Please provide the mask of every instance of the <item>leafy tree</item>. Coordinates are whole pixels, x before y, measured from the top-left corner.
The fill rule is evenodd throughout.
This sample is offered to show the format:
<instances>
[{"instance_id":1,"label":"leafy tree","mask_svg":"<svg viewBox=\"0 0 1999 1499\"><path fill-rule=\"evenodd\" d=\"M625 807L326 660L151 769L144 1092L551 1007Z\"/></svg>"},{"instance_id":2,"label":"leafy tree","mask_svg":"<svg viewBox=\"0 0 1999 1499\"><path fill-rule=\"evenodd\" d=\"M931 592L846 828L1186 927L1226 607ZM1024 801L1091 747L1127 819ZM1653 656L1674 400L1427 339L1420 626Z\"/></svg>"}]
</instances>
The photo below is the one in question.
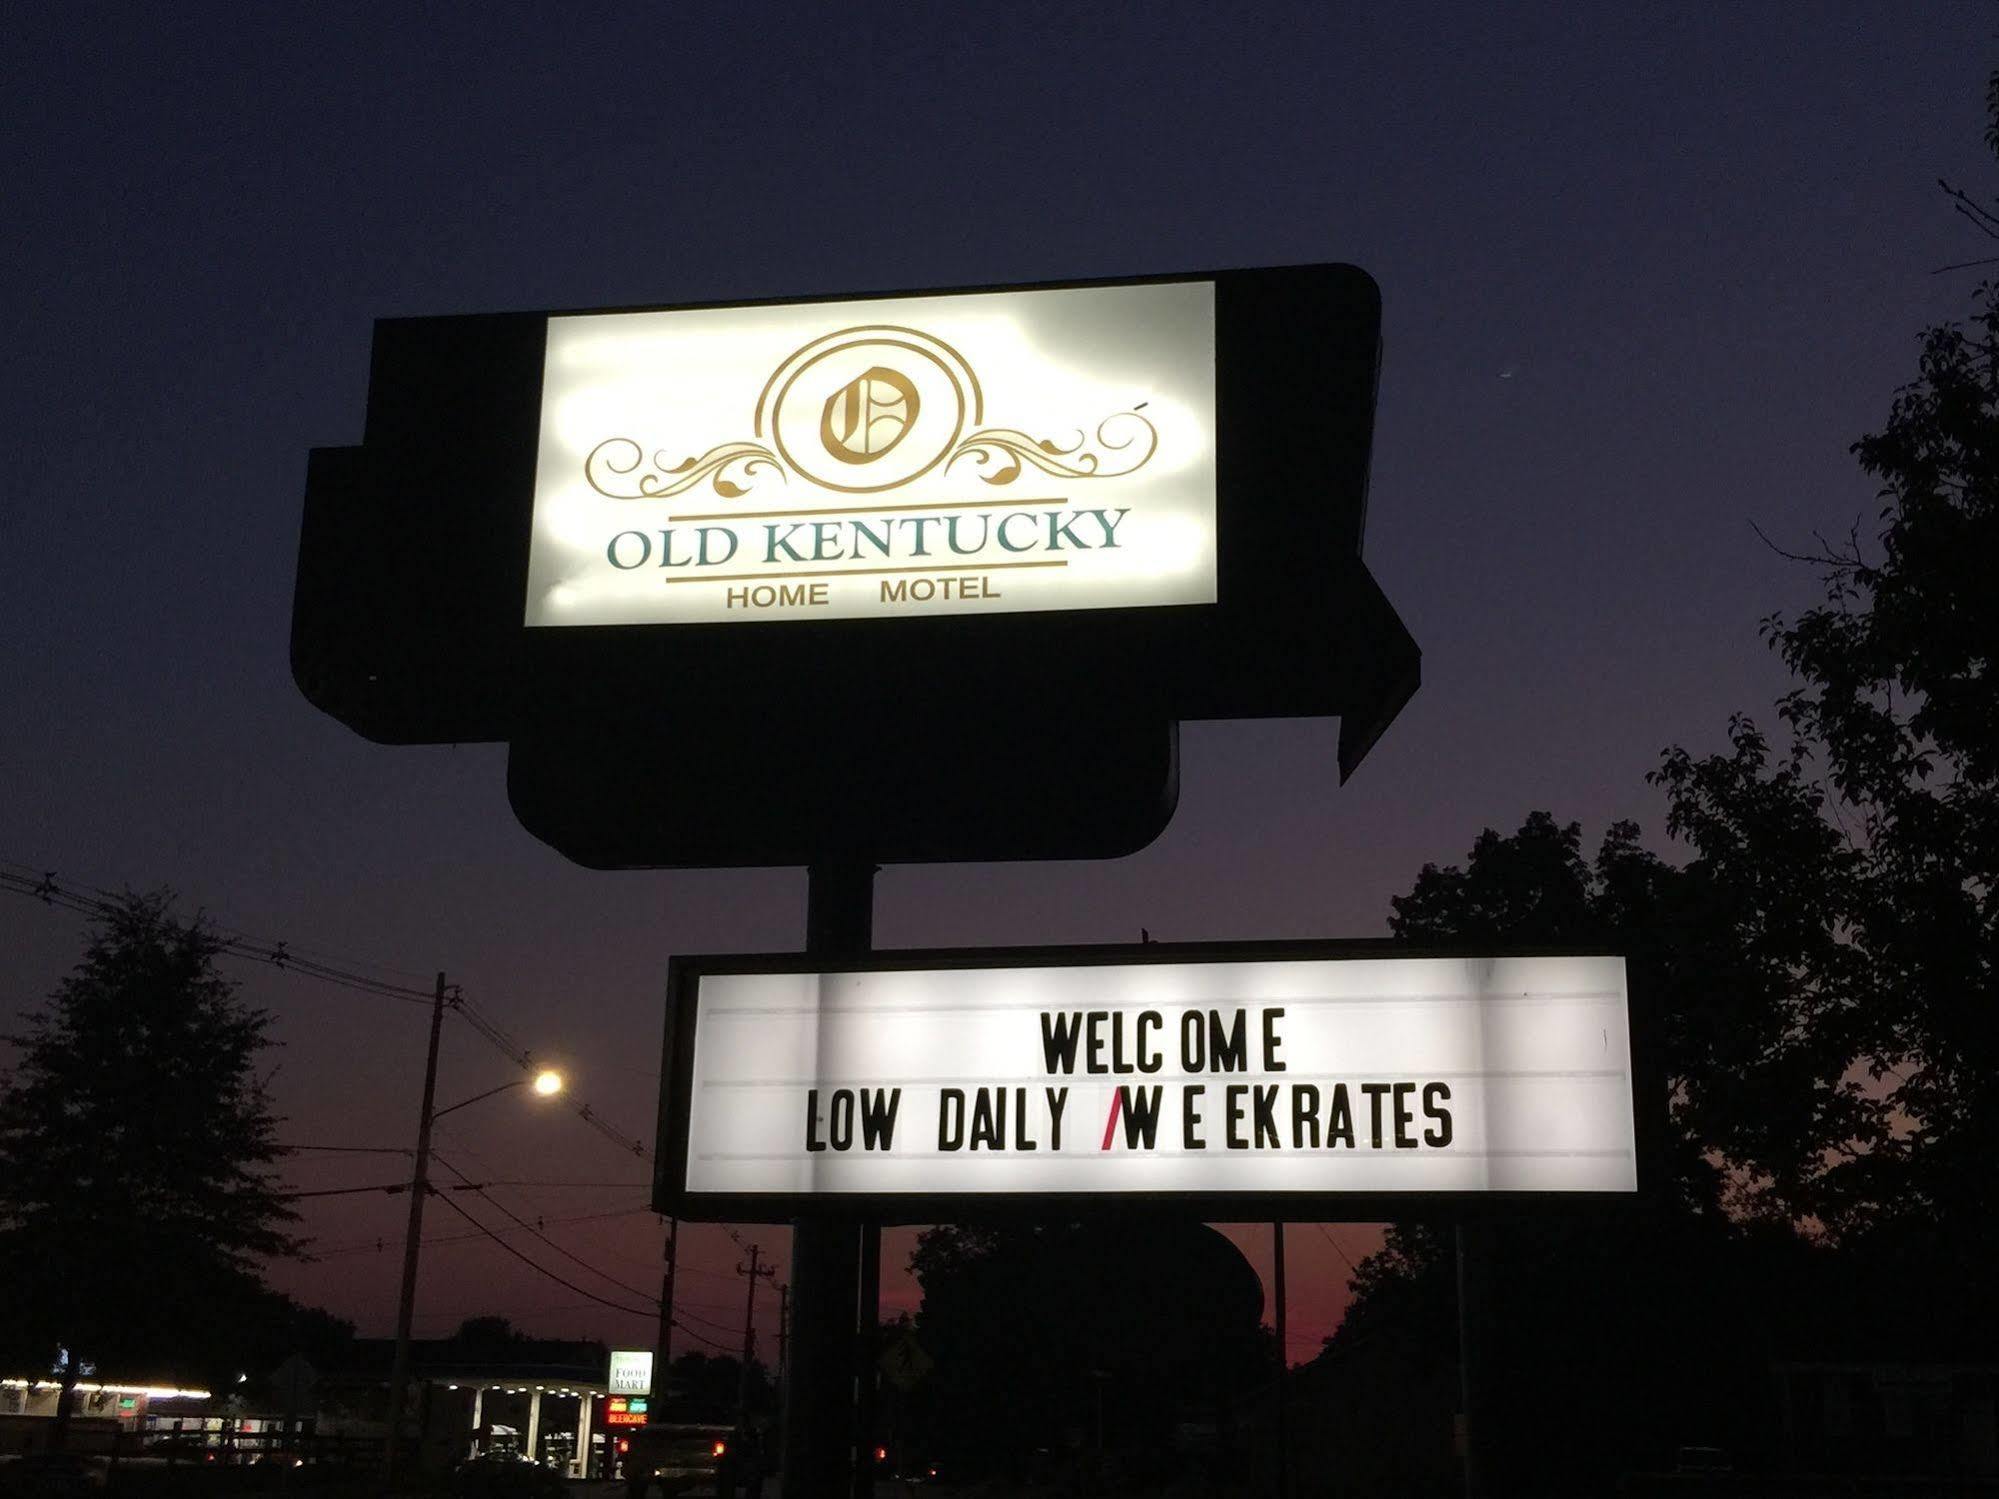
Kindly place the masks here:
<instances>
[{"instance_id":1,"label":"leafy tree","mask_svg":"<svg viewBox=\"0 0 1999 1499\"><path fill-rule=\"evenodd\" d=\"M0 1094L0 1276L10 1309L0 1339L16 1366L43 1367L59 1344L110 1369L207 1374L235 1362L273 1324L298 1311L257 1282L257 1261L300 1251L287 1229L293 1219L270 1170L280 1154L274 1114L253 1064L267 1044L268 1015L239 1003L232 983L217 971L218 940L202 921L176 921L166 895L128 895L94 927L82 961L12 1040L20 1055Z\"/></svg>"},{"instance_id":2,"label":"leafy tree","mask_svg":"<svg viewBox=\"0 0 1999 1499\"><path fill-rule=\"evenodd\" d=\"M1789 1058L1795 1014L1783 961L1809 922L1744 931L1744 872L1701 862L1674 867L1645 848L1635 824L1613 824L1592 860L1584 856L1580 828L1536 811L1515 834L1481 833L1465 866L1425 866L1409 894L1393 900L1392 933L1413 944L1608 945L1632 958L1639 1029L1652 1035L1662 1077L1641 1086L1639 1108L1664 1123L1664 1150L1643 1163L1652 1177L1639 1201L1585 1214L1481 1222L1471 1233L1469 1311L1475 1347L1473 1424L1492 1491L1586 1492L1631 1467L1661 1463L1680 1444L1718 1442L1740 1453L1761 1407L1763 1334L1785 1318L1766 1290L1782 1271L1795 1277L1809 1252L1785 1223L1761 1220L1762 1198L1742 1185L1816 1125L1819 1070ZM1327 1418L1381 1399L1386 1386L1435 1447L1458 1405L1458 1242L1448 1227L1399 1223L1353 1278L1354 1300L1315 1377L1335 1390ZM1383 1442L1380 1473L1350 1476L1357 1492L1412 1493L1445 1481L1420 1455Z\"/></svg>"},{"instance_id":3,"label":"leafy tree","mask_svg":"<svg viewBox=\"0 0 1999 1499\"><path fill-rule=\"evenodd\" d=\"M1731 752L1701 757L1674 748L1656 776L1671 798L1670 828L1706 860L1756 866L1771 885L1800 885L1816 902L1823 936L1794 954L1799 1018L1820 1053L1843 1064L1837 1099L1852 1137L1821 1159L1802 1156L1770 1182L1780 1209L1816 1218L1832 1236L1871 1232L1924 1235L1941 1224L1966 1241L1985 1239L1999 1210L1989 1176L1999 1138L1999 655L1999 595L1992 568L1999 551L1999 286L1980 285L1970 320L1932 329L1923 338L1918 378L1896 395L1884 427L1853 445L1862 469L1879 482L1878 530L1864 540L1861 527L1807 558L1822 570L1825 600L1792 620L1774 615L1764 629L1798 683L1777 708L1791 742L1777 751L1747 722L1733 725ZM1816 845L1791 868L1779 868L1771 823L1810 830ZM1950 188L1958 210L1990 238L1999 239L1999 213ZM1999 155L1999 71L1989 85L1990 147Z\"/></svg>"},{"instance_id":4,"label":"leafy tree","mask_svg":"<svg viewBox=\"0 0 1999 1499\"><path fill-rule=\"evenodd\" d=\"M1785 1218L1771 1203L1768 1182L1793 1182L1818 1170L1825 1156L1871 1130L1879 1111L1847 1077L1852 1052L1847 1037L1827 1026L1801 973L1835 970L1844 962L1828 912L1827 889L1843 877L1825 822L1786 784L1750 817L1739 844L1710 839L1690 865L1672 866L1645 847L1635 823L1613 823L1592 861L1583 857L1580 827L1535 811L1511 837L1487 830L1475 841L1466 867L1425 865L1408 895L1392 899L1391 932L1406 941L1514 945L1611 944L1633 960L1641 1025L1653 1045L1662 1094L1640 1102L1663 1113L1668 1124L1664 1162L1674 1199L1689 1213Z\"/></svg>"},{"instance_id":5,"label":"leafy tree","mask_svg":"<svg viewBox=\"0 0 1999 1499\"><path fill-rule=\"evenodd\" d=\"M1772 616L1764 630L1797 682L1777 706L1786 744L1737 717L1719 754L1669 748L1651 779L1668 798L1667 830L1692 856L1674 867L1645 852L1629 825L1613 828L1593 866L1581 858L1579 830L1538 813L1512 838L1483 834L1464 869L1428 867L1394 910L1398 936L1543 942L1613 940L1642 962L1667 1076L1672 1197L1587 1224L1504 1222L1482 1232L1473 1258L1505 1295L1484 1298L1483 1358L1505 1365L1500 1418L1475 1423L1503 1475L1522 1480L1553 1435L1536 1407L1563 1410L1563 1432L1624 1430L1629 1456L1646 1420L1669 1408L1741 1453L1754 1449L1756 1366L1782 1354L1903 1359L1982 1356L1999 1315L1988 1259L1999 1207L1989 1167L1999 1143L1999 595L1999 285L1978 288L1972 318L1925 334L1917 380L1897 394L1884 427L1853 446L1862 468L1880 483L1878 527L1800 558L1821 568L1825 600L1792 620ZM1358 1300L1330 1347L1330 1365L1380 1370L1379 1342L1447 1358L1453 1273L1449 1240L1423 1225L1398 1225L1354 1280ZM1959 213L1999 241L1999 211L1947 186ZM1989 145L1999 155L1999 71L1988 83ZM1592 1459L1564 1440L1563 1467L1588 1468ZM1653 1423L1651 1445L1697 1435ZM1672 1395L1704 1392L1705 1413ZM1544 1472L1534 1486L1552 1493L1565 1485Z\"/></svg>"}]
</instances>

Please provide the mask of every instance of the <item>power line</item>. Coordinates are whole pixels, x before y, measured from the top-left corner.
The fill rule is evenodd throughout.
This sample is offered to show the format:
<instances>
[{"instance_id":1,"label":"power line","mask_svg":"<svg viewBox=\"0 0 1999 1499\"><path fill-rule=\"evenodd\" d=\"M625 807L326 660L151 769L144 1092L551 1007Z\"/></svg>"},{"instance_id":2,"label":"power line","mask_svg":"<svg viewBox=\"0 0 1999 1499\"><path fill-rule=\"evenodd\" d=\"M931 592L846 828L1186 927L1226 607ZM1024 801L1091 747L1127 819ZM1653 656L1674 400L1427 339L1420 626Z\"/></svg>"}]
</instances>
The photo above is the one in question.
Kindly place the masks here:
<instances>
[{"instance_id":1,"label":"power line","mask_svg":"<svg viewBox=\"0 0 1999 1499\"><path fill-rule=\"evenodd\" d=\"M628 1307L594 1294L527 1256L473 1216L469 1211L446 1195L438 1199L462 1217L483 1235L533 1270L597 1304L635 1316L657 1317L657 1302L651 1311ZM676 1311L672 1318L674 1325L698 1341L721 1352L734 1355L728 1346L708 1337L682 1321L682 1314Z\"/></svg>"},{"instance_id":2,"label":"power line","mask_svg":"<svg viewBox=\"0 0 1999 1499\"><path fill-rule=\"evenodd\" d=\"M350 989L413 1003L431 1003L434 996L420 989L379 979L292 950L286 942L269 942L211 928L209 933L223 954L266 963ZM0 890L41 900L44 904L99 918L112 918L121 912L119 897L112 892L70 885L60 880L52 870L35 877L0 869Z\"/></svg>"},{"instance_id":3,"label":"power line","mask_svg":"<svg viewBox=\"0 0 1999 1499\"><path fill-rule=\"evenodd\" d=\"M468 1178L457 1167L433 1152L433 1159L460 1178L465 1190L471 1190L524 1230L575 1264L609 1284L644 1300L648 1298L648 1293L623 1282L592 1265L551 1239L539 1229L529 1224Z\"/></svg>"},{"instance_id":4,"label":"power line","mask_svg":"<svg viewBox=\"0 0 1999 1499\"><path fill-rule=\"evenodd\" d=\"M372 1239L337 1243L313 1250L313 1259L321 1260L373 1252L383 1253L398 1246L397 1242L384 1235ZM629 1208L563 1218L543 1220L546 1226L638 1216L652 1212L649 1204ZM467 1242L486 1237L480 1233L462 1233L427 1237L419 1241L424 1248ZM498 1230L504 1234L516 1230Z\"/></svg>"},{"instance_id":5,"label":"power line","mask_svg":"<svg viewBox=\"0 0 1999 1499\"><path fill-rule=\"evenodd\" d=\"M718 1271L690 1265L684 1263L678 1266L677 1273L682 1275L691 1274L708 1276L714 1278L733 1281L736 1277L732 1271Z\"/></svg>"},{"instance_id":6,"label":"power line","mask_svg":"<svg viewBox=\"0 0 1999 1499\"><path fill-rule=\"evenodd\" d=\"M677 1312L673 1319L674 1327L707 1346L731 1358L739 1357L737 1351L726 1344L706 1336L696 1329L687 1325L680 1318Z\"/></svg>"},{"instance_id":7,"label":"power line","mask_svg":"<svg viewBox=\"0 0 1999 1499\"><path fill-rule=\"evenodd\" d=\"M476 1183L477 1187L525 1188L538 1189L619 1189L649 1191L652 1184L648 1182L614 1181L598 1181L526 1180L508 1179L504 1180L486 1180ZM474 1184L467 1182L453 1190L472 1190Z\"/></svg>"},{"instance_id":8,"label":"power line","mask_svg":"<svg viewBox=\"0 0 1999 1499\"><path fill-rule=\"evenodd\" d=\"M715 1329L725 1334L732 1334L735 1330L729 1324L710 1318L700 1316L691 1311L685 1306L676 1306L674 1313L677 1324L679 1319L689 1317L705 1326ZM725 1310L711 1307L707 1310Z\"/></svg>"},{"instance_id":9,"label":"power line","mask_svg":"<svg viewBox=\"0 0 1999 1499\"><path fill-rule=\"evenodd\" d=\"M1359 1273L1357 1265L1329 1231L1324 1224L1314 1224L1320 1233L1335 1250L1346 1264L1352 1274L1357 1277Z\"/></svg>"},{"instance_id":10,"label":"power line","mask_svg":"<svg viewBox=\"0 0 1999 1499\"><path fill-rule=\"evenodd\" d=\"M312 949L210 928L221 954L263 963L350 990L411 1003L432 1004L436 1000L432 990L372 977L354 970L355 959L327 962L311 955ZM0 892L13 893L95 918L111 918L120 912L119 896L111 891L64 882L55 871L33 872L33 866L0 859ZM527 1073L537 1070L533 1054L499 1024L471 1003L460 986L454 986L446 996L451 1008L479 1035ZM572 1110L596 1131L636 1158L650 1161L654 1156L644 1143L609 1124L586 1100L573 1101Z\"/></svg>"},{"instance_id":11,"label":"power line","mask_svg":"<svg viewBox=\"0 0 1999 1499\"><path fill-rule=\"evenodd\" d=\"M401 978L429 983L429 973L399 968L380 960L345 954L323 947L310 946L293 941L288 944L288 951L322 959L343 966L372 969ZM231 935L249 937L248 931L229 920L225 926L223 921L230 915L204 904L201 909L210 915L213 925ZM44 878L54 878L54 871L45 871L39 866L9 859L0 859L0 863L24 874ZM116 899L115 893L99 881L78 880L85 888L106 899Z\"/></svg>"},{"instance_id":12,"label":"power line","mask_svg":"<svg viewBox=\"0 0 1999 1499\"><path fill-rule=\"evenodd\" d=\"M597 1295L532 1259L481 1222L460 1204L447 1195L438 1194L438 1200L465 1219L494 1243L535 1271L596 1303L630 1315L652 1318L657 1316L657 1303L651 1310L629 1307Z\"/></svg>"},{"instance_id":13,"label":"power line","mask_svg":"<svg viewBox=\"0 0 1999 1499\"><path fill-rule=\"evenodd\" d=\"M405 1182L310 1190L286 1190L276 1194L280 1199L289 1201L302 1199L371 1193L397 1194L408 1191L409 1183Z\"/></svg>"}]
</instances>

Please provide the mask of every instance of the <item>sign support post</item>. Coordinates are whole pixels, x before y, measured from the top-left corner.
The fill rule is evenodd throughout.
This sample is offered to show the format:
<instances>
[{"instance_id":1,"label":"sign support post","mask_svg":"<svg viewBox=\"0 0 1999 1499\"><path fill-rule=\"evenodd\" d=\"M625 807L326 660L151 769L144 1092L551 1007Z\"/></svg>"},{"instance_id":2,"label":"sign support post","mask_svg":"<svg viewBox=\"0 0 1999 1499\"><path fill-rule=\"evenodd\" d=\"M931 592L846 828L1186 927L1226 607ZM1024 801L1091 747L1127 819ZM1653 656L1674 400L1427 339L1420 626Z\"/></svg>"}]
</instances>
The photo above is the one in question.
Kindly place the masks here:
<instances>
[{"instance_id":1,"label":"sign support post","mask_svg":"<svg viewBox=\"0 0 1999 1499\"><path fill-rule=\"evenodd\" d=\"M1274 1316L1278 1358L1275 1413L1276 1493L1279 1499L1289 1499L1290 1492L1288 1410L1288 1330L1285 1249L1285 1222L1278 1220L1273 1222L1273 1272Z\"/></svg>"},{"instance_id":2,"label":"sign support post","mask_svg":"<svg viewBox=\"0 0 1999 1499\"><path fill-rule=\"evenodd\" d=\"M859 1226L854 1219L813 1218L793 1222L792 1248L793 1322L784 1396L781 1470L788 1493L836 1495L849 1487L856 1457L853 1390L854 1334L858 1316ZM864 861L815 863L808 868L806 951L812 954L860 955L871 947L874 864Z\"/></svg>"},{"instance_id":3,"label":"sign support post","mask_svg":"<svg viewBox=\"0 0 1999 1499\"><path fill-rule=\"evenodd\" d=\"M1476 1246L1473 1233L1461 1220L1455 1231L1456 1282L1457 1286L1461 1414L1459 1430L1465 1499L1482 1499L1484 1491L1476 1458L1480 1425L1474 1405L1479 1376L1474 1360L1473 1310L1481 1289L1474 1286L1476 1275Z\"/></svg>"},{"instance_id":4,"label":"sign support post","mask_svg":"<svg viewBox=\"0 0 1999 1499\"><path fill-rule=\"evenodd\" d=\"M861 1225L859 1236L859 1281L855 1357L856 1382L853 1499L873 1499L875 1472L874 1449L878 1401L879 1373L876 1364L879 1336L881 1226L870 1219Z\"/></svg>"}]
</instances>

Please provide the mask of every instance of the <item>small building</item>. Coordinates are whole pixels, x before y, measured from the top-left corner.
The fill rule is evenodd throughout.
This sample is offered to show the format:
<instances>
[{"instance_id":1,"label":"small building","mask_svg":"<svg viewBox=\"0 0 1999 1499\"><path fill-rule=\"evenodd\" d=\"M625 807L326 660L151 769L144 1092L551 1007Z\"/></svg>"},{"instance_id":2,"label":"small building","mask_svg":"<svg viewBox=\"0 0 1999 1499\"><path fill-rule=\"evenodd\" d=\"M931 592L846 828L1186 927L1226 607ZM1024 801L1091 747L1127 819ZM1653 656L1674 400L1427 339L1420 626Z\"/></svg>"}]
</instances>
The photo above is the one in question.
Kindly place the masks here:
<instances>
[{"instance_id":1,"label":"small building","mask_svg":"<svg viewBox=\"0 0 1999 1499\"><path fill-rule=\"evenodd\" d=\"M406 1413L421 1429L419 1467L436 1472L477 1455L520 1456L577 1479L607 1474L616 1439L606 1440L609 1350L598 1342L537 1339L514 1336L490 1339L460 1337L411 1341L409 1407ZM314 1422L320 1431L385 1433L384 1417L394 1355L393 1339L356 1339L341 1367L317 1375Z\"/></svg>"},{"instance_id":2,"label":"small building","mask_svg":"<svg viewBox=\"0 0 1999 1499\"><path fill-rule=\"evenodd\" d=\"M145 1431L164 1421L200 1420L214 1399L210 1390L183 1386L170 1381L94 1377L76 1382L66 1443L71 1450L107 1454L135 1446ZM11 1375L0 1378L0 1453L15 1455L48 1450L55 1430L62 1385L47 1376Z\"/></svg>"}]
</instances>

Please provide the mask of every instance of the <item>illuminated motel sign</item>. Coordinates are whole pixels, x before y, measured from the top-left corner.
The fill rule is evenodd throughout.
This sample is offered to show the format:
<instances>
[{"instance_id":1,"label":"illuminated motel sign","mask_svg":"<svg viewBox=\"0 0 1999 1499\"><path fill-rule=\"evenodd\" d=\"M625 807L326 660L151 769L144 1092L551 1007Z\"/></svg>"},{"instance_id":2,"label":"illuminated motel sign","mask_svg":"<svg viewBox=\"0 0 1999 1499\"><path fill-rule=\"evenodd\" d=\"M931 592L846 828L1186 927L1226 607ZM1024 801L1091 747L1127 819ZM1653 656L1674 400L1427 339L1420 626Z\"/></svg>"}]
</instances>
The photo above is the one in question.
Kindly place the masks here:
<instances>
[{"instance_id":1,"label":"illuminated motel sign","mask_svg":"<svg viewBox=\"0 0 1999 1499\"><path fill-rule=\"evenodd\" d=\"M1097 282L591 312L392 319L377 324L363 440L311 455L293 620L293 673L310 700L367 736L387 743L508 742L510 799L525 826L573 858L599 867L808 863L836 854L881 861L1112 856L1139 848L1163 828L1177 800L1177 728L1186 719L1338 715L1340 774L1350 774L1418 685L1418 651L1361 560L1380 335L1379 291L1353 266L1315 265Z\"/></svg>"},{"instance_id":2,"label":"illuminated motel sign","mask_svg":"<svg viewBox=\"0 0 1999 1499\"><path fill-rule=\"evenodd\" d=\"M1212 604L1216 599L1215 284L1196 281L808 304L571 316L549 320L525 619L530 627L699 623L745 619L854 618Z\"/></svg>"},{"instance_id":3,"label":"illuminated motel sign","mask_svg":"<svg viewBox=\"0 0 1999 1499\"><path fill-rule=\"evenodd\" d=\"M1206 1218L1339 1217L1432 1199L1615 1198L1638 1189L1639 1161L1629 979L1623 958L1601 954L1410 955L1383 944L1300 943L1243 950L1224 946L873 954L842 967L806 958L674 959L655 1207L690 1217L735 1220L862 1212L892 1222L1024 1207L1036 1212L1153 1202L1194 1209Z\"/></svg>"}]
</instances>

